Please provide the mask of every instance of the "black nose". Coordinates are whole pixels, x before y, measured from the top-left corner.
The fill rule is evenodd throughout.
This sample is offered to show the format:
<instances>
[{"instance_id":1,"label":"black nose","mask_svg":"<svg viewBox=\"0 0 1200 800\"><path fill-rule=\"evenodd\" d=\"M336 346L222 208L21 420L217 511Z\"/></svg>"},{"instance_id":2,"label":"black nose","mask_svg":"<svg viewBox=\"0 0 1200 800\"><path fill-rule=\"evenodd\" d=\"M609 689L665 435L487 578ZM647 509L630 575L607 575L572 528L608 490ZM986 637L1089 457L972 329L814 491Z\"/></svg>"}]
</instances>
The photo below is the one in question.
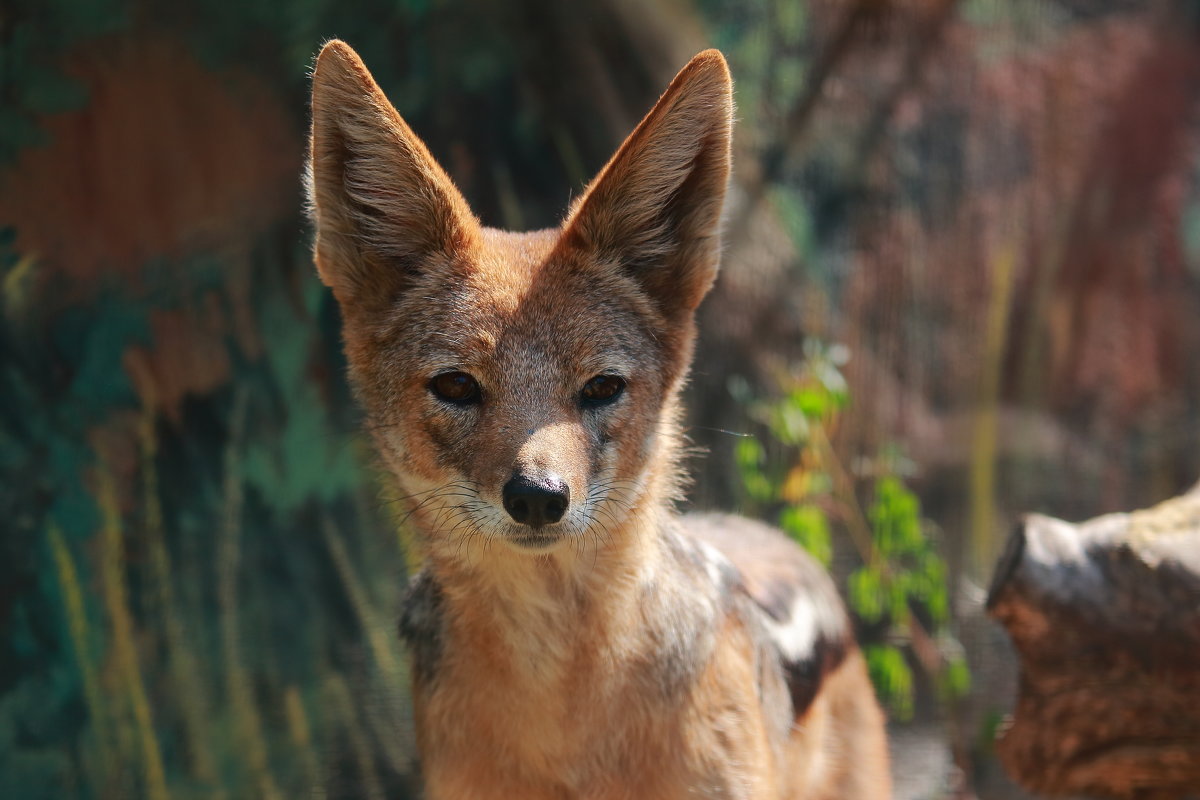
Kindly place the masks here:
<instances>
[{"instance_id":1,"label":"black nose","mask_svg":"<svg viewBox=\"0 0 1200 800\"><path fill-rule=\"evenodd\" d=\"M516 522L536 528L557 522L561 519L569 504L569 489L561 479L553 475L536 481L522 475L516 475L505 484L502 491L503 504L507 512Z\"/></svg>"}]
</instances>

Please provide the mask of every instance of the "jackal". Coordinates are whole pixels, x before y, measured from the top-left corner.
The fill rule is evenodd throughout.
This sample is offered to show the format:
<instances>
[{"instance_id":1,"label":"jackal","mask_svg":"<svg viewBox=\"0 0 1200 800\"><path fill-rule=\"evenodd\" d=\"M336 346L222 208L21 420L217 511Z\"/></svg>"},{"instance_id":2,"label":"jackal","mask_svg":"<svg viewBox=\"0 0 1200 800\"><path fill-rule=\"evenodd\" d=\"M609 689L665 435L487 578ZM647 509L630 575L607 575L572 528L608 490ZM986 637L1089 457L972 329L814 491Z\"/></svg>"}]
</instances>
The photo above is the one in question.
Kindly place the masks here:
<instances>
[{"instance_id":1,"label":"jackal","mask_svg":"<svg viewBox=\"0 0 1200 800\"><path fill-rule=\"evenodd\" d=\"M680 485L680 395L694 346L694 313L718 272L720 215L731 166L732 85L724 57L709 49L690 62L554 229L518 234L483 227L441 167L394 109L350 46L332 40L318 56L313 81L310 187L317 269L341 306L349 371L383 461L396 478L423 553L424 567L412 580L400 628L412 651L414 707L423 774L429 798L531 800L571 798L888 798L890 791L883 719L837 592L828 577L806 554L768 526L731 516L680 516L672 509Z\"/></svg>"}]
</instances>

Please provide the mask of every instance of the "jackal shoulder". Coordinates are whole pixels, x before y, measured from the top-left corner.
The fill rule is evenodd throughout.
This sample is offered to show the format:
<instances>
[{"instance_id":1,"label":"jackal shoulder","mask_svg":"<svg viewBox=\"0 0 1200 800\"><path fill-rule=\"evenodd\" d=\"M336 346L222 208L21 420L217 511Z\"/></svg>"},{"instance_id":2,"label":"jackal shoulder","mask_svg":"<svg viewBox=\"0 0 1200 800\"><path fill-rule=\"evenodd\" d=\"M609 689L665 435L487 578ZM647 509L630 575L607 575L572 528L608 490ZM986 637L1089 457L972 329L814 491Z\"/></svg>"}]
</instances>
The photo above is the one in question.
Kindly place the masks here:
<instances>
[{"instance_id":1,"label":"jackal shoulder","mask_svg":"<svg viewBox=\"0 0 1200 800\"><path fill-rule=\"evenodd\" d=\"M825 677L838 667L855 646L848 616L831 578L809 554L785 537L783 533L760 522L730 514L689 514L682 518L683 528L708 558L721 564L712 571L721 573L728 590L748 598L752 602L739 606L740 613L752 615L754 627L776 652L788 686L795 714L800 716L814 699Z\"/></svg>"}]
</instances>

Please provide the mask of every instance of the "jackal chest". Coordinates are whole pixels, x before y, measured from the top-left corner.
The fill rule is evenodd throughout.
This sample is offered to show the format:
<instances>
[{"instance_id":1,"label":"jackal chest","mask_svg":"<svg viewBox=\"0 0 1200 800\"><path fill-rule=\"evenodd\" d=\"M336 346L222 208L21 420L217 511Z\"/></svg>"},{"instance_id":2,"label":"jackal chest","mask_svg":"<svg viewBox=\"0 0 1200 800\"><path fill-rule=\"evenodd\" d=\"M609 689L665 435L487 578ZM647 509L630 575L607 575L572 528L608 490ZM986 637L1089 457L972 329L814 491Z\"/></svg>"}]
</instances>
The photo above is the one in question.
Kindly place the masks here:
<instances>
[{"instance_id":1,"label":"jackal chest","mask_svg":"<svg viewBox=\"0 0 1200 800\"><path fill-rule=\"evenodd\" d=\"M630 680L630 666L639 656L616 652L612 641L594 642L581 625L572 627L568 621L545 618L523 627L446 626L435 670L419 677L415 686L415 705L425 753L458 753L447 760L461 765L463 759L500 765L510 771L542 776L602 770L604 761L620 758L620 745L628 728L645 727L655 707Z\"/></svg>"},{"instance_id":2,"label":"jackal chest","mask_svg":"<svg viewBox=\"0 0 1200 800\"><path fill-rule=\"evenodd\" d=\"M730 753L699 753L697 734L704 735L687 702L671 707L642 691L619 687L602 676L593 675L539 692L514 688L501 677L486 691L470 690L465 684L438 686L418 695L416 704L424 773L430 798L503 798L616 800L620 798L727 798L761 796L739 791L723 767L735 761Z\"/></svg>"},{"instance_id":3,"label":"jackal chest","mask_svg":"<svg viewBox=\"0 0 1200 800\"><path fill-rule=\"evenodd\" d=\"M518 651L501 636L473 636L468 647L449 631L432 680L418 680L414 697L424 773L431 798L645 798L773 798L771 750L753 687L756 668L736 634L713 637L717 631L676 624L663 629L642 625L630 642L542 641L533 633ZM717 626L738 625L725 618Z\"/></svg>"}]
</instances>

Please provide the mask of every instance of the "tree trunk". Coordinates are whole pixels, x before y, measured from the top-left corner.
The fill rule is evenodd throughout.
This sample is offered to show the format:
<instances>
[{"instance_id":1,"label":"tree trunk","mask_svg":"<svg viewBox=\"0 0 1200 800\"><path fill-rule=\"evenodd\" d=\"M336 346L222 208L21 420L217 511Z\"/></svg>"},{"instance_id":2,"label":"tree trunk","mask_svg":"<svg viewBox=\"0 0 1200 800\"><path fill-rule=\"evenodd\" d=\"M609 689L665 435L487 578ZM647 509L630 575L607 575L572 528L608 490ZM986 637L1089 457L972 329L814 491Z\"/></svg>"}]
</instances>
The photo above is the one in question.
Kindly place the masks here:
<instances>
[{"instance_id":1,"label":"tree trunk","mask_svg":"<svg viewBox=\"0 0 1200 800\"><path fill-rule=\"evenodd\" d=\"M1041 515L1030 515L1012 536L998 564L988 600L988 612L1008 630L1020 657L1019 693L1015 713L1000 735L997 752L1011 775L1031 791L1054 795L1082 794L1106 798L1200 798L1200 488L1144 511L1105 515L1077 525Z\"/></svg>"}]
</instances>

